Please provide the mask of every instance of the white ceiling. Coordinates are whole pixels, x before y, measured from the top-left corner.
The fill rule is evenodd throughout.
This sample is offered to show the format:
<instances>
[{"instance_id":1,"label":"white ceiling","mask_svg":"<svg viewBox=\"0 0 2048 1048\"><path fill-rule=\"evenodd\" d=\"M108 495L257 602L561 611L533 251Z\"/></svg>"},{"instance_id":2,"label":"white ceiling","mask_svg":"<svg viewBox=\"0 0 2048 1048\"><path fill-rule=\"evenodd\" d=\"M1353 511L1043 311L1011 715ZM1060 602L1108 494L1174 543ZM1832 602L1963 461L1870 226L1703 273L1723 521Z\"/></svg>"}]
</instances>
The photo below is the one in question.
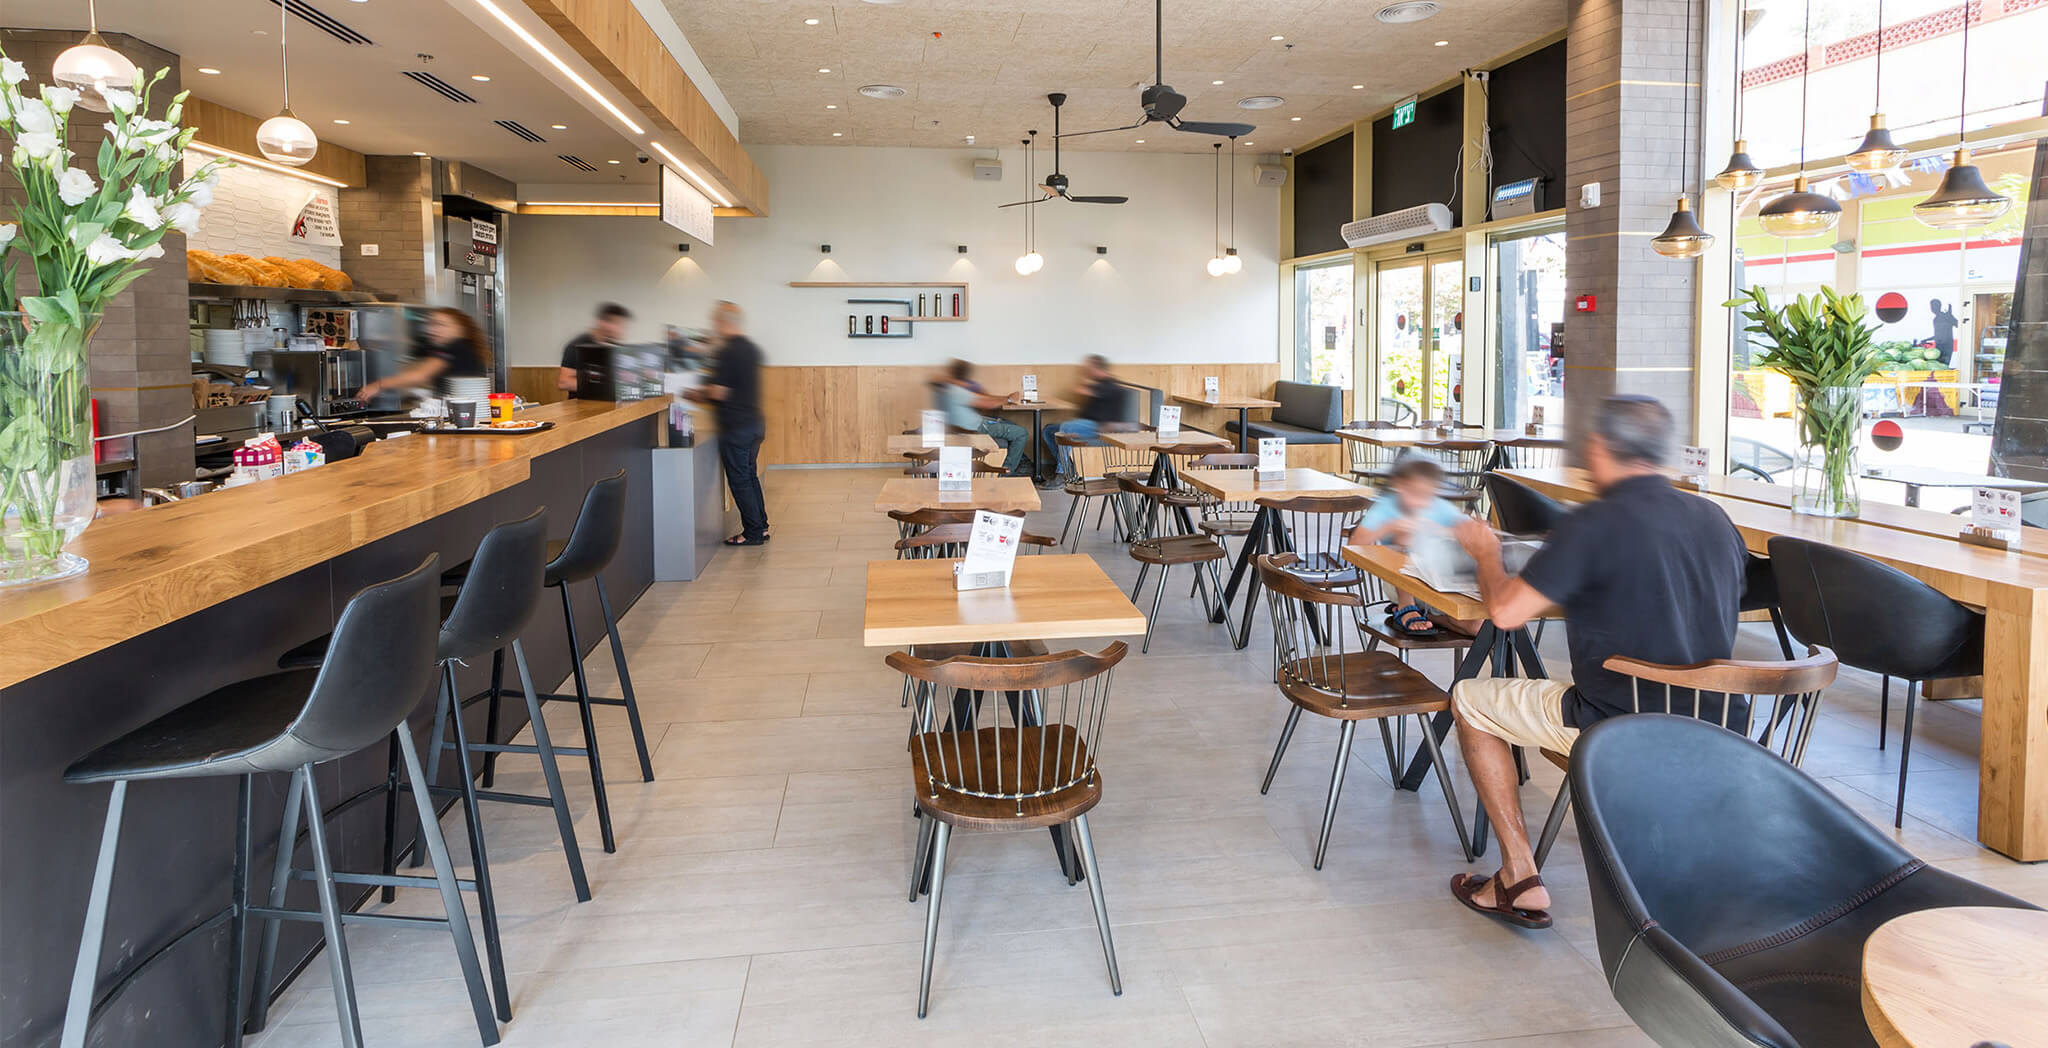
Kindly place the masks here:
<instances>
[{"instance_id":1,"label":"white ceiling","mask_svg":"<svg viewBox=\"0 0 2048 1048\"><path fill-rule=\"evenodd\" d=\"M1051 132L1047 92L1067 92L1063 131L1131 124L1139 114L1138 89L1154 80L1154 0L907 0L886 5L854 0L664 0L740 119L743 143L957 146L971 133L980 146L1013 146L1028 128ZM1264 153L1305 143L1564 27L1565 0L1443 0L1441 13L1417 24L1387 25L1373 15L1392 0L1165 0L1165 81L1189 98L1184 119L1255 123L1255 149ZM1068 140L1068 148L1205 152L1213 140L1152 125L1138 131ZM898 84L910 93L897 101L876 101L857 94L859 85ZM1281 94L1285 106L1255 113L1238 109L1236 99L1257 94Z\"/></svg>"},{"instance_id":2,"label":"white ceiling","mask_svg":"<svg viewBox=\"0 0 2048 1048\"><path fill-rule=\"evenodd\" d=\"M374 41L373 45L347 45L295 17L289 27L293 110L325 140L367 154L404 154L417 150L446 159L469 162L517 183L653 184L657 167L635 163L635 147L597 110L530 67L528 53L513 53L469 17L483 17L468 0L308 0L315 8ZM182 55L182 81L194 94L252 115L268 116L281 106L278 46L279 8L269 0L98 0L101 31L126 33ZM86 0L7 0L0 21L19 27L84 29ZM479 100L476 104L451 102L399 75L406 70L427 70ZM492 122L497 119L515 120L547 140L530 144ZM598 169L596 175L582 172L557 159L558 154L579 155ZM200 67L219 68L220 75L200 74Z\"/></svg>"}]
</instances>

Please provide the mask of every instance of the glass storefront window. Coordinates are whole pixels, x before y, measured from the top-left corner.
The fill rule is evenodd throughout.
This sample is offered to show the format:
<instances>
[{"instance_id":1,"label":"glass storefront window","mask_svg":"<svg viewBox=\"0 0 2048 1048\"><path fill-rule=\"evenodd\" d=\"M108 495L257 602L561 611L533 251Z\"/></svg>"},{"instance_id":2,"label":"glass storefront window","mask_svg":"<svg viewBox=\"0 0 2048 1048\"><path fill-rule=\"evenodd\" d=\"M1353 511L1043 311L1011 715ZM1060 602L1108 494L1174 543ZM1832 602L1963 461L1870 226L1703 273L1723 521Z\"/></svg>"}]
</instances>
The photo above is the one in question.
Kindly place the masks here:
<instances>
[{"instance_id":1,"label":"glass storefront window","mask_svg":"<svg viewBox=\"0 0 2048 1048\"><path fill-rule=\"evenodd\" d=\"M1375 312L1377 367L1375 394L1378 399L1378 419L1411 424L1425 412L1422 402L1424 365L1423 340L1426 269L1421 261L1382 264L1378 267Z\"/></svg>"},{"instance_id":2,"label":"glass storefront window","mask_svg":"<svg viewBox=\"0 0 2048 1048\"><path fill-rule=\"evenodd\" d=\"M1519 428L1533 420L1532 408L1541 408L1544 425L1559 426L1564 422L1563 381L1564 346L1562 337L1566 296L1564 232L1556 230L1496 239L1493 244L1495 342L1494 375L1495 400L1493 425L1504 428Z\"/></svg>"},{"instance_id":3,"label":"glass storefront window","mask_svg":"<svg viewBox=\"0 0 2048 1048\"><path fill-rule=\"evenodd\" d=\"M1352 377L1353 337L1352 325L1353 267L1348 259L1312 266L1298 267L1295 272L1296 346L1296 373L1299 381L1349 388Z\"/></svg>"}]
</instances>

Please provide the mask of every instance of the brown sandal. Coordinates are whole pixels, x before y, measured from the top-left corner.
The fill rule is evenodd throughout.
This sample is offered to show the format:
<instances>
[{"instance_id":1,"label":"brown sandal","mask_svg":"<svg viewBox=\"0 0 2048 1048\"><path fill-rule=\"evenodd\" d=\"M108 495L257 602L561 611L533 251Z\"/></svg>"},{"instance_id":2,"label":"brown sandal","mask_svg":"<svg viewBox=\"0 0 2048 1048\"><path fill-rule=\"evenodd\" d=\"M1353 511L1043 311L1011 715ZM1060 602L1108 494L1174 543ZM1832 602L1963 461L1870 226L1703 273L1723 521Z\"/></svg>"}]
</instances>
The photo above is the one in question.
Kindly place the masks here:
<instances>
[{"instance_id":1,"label":"brown sandal","mask_svg":"<svg viewBox=\"0 0 2048 1048\"><path fill-rule=\"evenodd\" d=\"M1460 873L1452 878L1450 886L1452 894L1469 909L1523 928L1542 929L1552 927L1552 919L1547 911L1518 908L1512 904L1531 889L1544 886L1538 874L1496 891L1497 903L1493 906L1482 906L1475 901L1475 894L1495 878Z\"/></svg>"}]
</instances>

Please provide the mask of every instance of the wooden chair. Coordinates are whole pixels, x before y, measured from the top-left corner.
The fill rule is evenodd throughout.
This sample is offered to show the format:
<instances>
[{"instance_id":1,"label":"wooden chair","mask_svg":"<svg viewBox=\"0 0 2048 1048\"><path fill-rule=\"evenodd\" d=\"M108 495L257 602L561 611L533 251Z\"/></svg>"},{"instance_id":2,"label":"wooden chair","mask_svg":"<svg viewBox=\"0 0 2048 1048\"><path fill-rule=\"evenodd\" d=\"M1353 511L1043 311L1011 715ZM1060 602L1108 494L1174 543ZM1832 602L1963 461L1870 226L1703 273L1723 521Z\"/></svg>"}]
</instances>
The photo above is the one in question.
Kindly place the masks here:
<instances>
[{"instance_id":1,"label":"wooden chair","mask_svg":"<svg viewBox=\"0 0 2048 1048\"><path fill-rule=\"evenodd\" d=\"M1289 573L1321 586L1351 586L1358 583L1363 574L1343 559L1341 552L1351 529L1371 507L1372 499L1361 495L1331 496L1304 495L1284 498L1262 497L1255 504L1270 510L1281 533L1271 547L1297 555L1285 568Z\"/></svg>"},{"instance_id":2,"label":"wooden chair","mask_svg":"<svg viewBox=\"0 0 2048 1048\"><path fill-rule=\"evenodd\" d=\"M959 656L933 661L896 651L886 661L910 680L917 693L917 733L909 745L915 802L923 820L911 874L912 902L929 854L931 873L918 1004L919 1018L927 1012L950 837L955 826L975 830L1066 826L1079 849L1113 993L1122 993L1111 930L1087 814L1102 798L1097 760L1114 668L1128 652L1122 641L1093 654L1076 651L1011 658ZM936 724L937 696L961 692L1014 692L1020 700L995 710L985 727L971 713L965 723ZM1002 723L1005 708L1012 723Z\"/></svg>"},{"instance_id":3,"label":"wooden chair","mask_svg":"<svg viewBox=\"0 0 2048 1048\"><path fill-rule=\"evenodd\" d=\"M1497 457L1504 466L1517 469L1548 468L1563 466L1565 450L1551 441L1534 438L1517 438L1496 444Z\"/></svg>"},{"instance_id":4,"label":"wooden chair","mask_svg":"<svg viewBox=\"0 0 2048 1048\"><path fill-rule=\"evenodd\" d=\"M1363 442L1346 440L1350 476L1359 482L1376 488L1384 485L1398 457L1397 450ZM1346 429L1375 430L1400 428L1395 422L1388 420L1356 420L1346 424Z\"/></svg>"},{"instance_id":5,"label":"wooden chair","mask_svg":"<svg viewBox=\"0 0 2048 1048\"><path fill-rule=\"evenodd\" d=\"M904 476L921 477L935 477L939 475L939 466L935 457L928 461L914 461L903 470ZM1002 475L1007 471L1000 465L988 463L978 456L971 459L971 475L976 476Z\"/></svg>"},{"instance_id":6,"label":"wooden chair","mask_svg":"<svg viewBox=\"0 0 2048 1048\"><path fill-rule=\"evenodd\" d=\"M1445 475L1445 497L1468 507L1477 507L1485 497L1481 479L1485 475L1493 447L1491 440L1453 437L1416 444L1419 452L1435 456Z\"/></svg>"},{"instance_id":7,"label":"wooden chair","mask_svg":"<svg viewBox=\"0 0 2048 1048\"><path fill-rule=\"evenodd\" d=\"M1173 565L1196 565L1196 588L1202 596L1205 616L1212 616L1224 589L1218 565L1229 555L1221 543L1204 534L1164 534L1162 530L1175 516L1169 511L1194 505L1185 494L1171 489L1153 486L1135 476L1126 473L1116 478L1122 492L1144 508L1141 514L1133 517L1128 526L1132 537L1128 554L1142 565L1129 599L1136 603L1152 567L1161 568L1141 653L1147 652ZM1225 607L1226 630L1229 610Z\"/></svg>"},{"instance_id":8,"label":"wooden chair","mask_svg":"<svg viewBox=\"0 0 2048 1048\"><path fill-rule=\"evenodd\" d=\"M1632 712L1668 713L1705 721L1748 737L1757 722L1754 700L1770 696L1771 708L1756 741L1797 768L1802 762L1824 692L1836 677L1839 663L1833 650L1809 644L1804 658L1780 662L1717 660L1686 666L1661 665L1619 656L1609 657L1602 666L1632 679ZM1554 802L1535 849L1535 862L1540 869L1559 832L1572 797L1568 777ZM1569 772L1569 755L1543 750L1543 756L1560 769ZM1645 695L1645 683L1652 686L1650 695Z\"/></svg>"},{"instance_id":9,"label":"wooden chair","mask_svg":"<svg viewBox=\"0 0 2048 1048\"><path fill-rule=\"evenodd\" d=\"M1356 590L1327 588L1309 583L1289 569L1295 560L1292 554L1260 555L1256 563L1274 621L1278 688L1292 705L1259 792L1267 794L1303 710L1342 722L1340 740L1314 857L1314 869L1322 868L1358 722L1370 718L1378 723L1394 779L1400 778L1399 757L1387 722L1413 714L1422 720L1422 735L1436 769L1445 767L1434 733L1429 729L1429 717L1449 709L1450 697L1419 672L1387 652L1353 649L1352 630L1325 629L1319 642L1313 630L1315 610L1324 609L1353 618L1363 610L1363 597ZM1450 776L1440 772L1437 776L1468 862L1475 858Z\"/></svg>"},{"instance_id":10,"label":"wooden chair","mask_svg":"<svg viewBox=\"0 0 2048 1048\"><path fill-rule=\"evenodd\" d=\"M1061 544L1065 545L1070 534L1078 543L1079 531L1075 526L1077 520L1085 526L1089 503L1097 499L1106 500L1098 514L1097 529L1101 526L1102 518L1116 501L1119 490L1115 481L1107 475L1109 446L1062 432L1055 434L1055 443L1068 451L1064 457L1067 464L1060 476L1062 488L1070 497L1070 509L1060 535ZM1122 525L1120 517L1117 526L1120 534Z\"/></svg>"},{"instance_id":11,"label":"wooden chair","mask_svg":"<svg viewBox=\"0 0 2048 1048\"><path fill-rule=\"evenodd\" d=\"M900 539L895 546L899 559L938 559L964 556L973 526L971 520L967 522L942 524L927 528L914 535ZM1019 536L1020 553L1025 546L1036 550L1058 545L1058 540L1050 536L1024 533Z\"/></svg>"},{"instance_id":12,"label":"wooden chair","mask_svg":"<svg viewBox=\"0 0 2048 1048\"><path fill-rule=\"evenodd\" d=\"M1243 537L1247 535L1258 512L1256 503L1247 501L1227 502L1212 498L1201 503L1202 516L1197 526L1204 533L1223 541L1225 536ZM1202 469L1257 469L1258 457L1255 453L1207 453L1189 463L1189 468Z\"/></svg>"},{"instance_id":13,"label":"wooden chair","mask_svg":"<svg viewBox=\"0 0 2048 1048\"><path fill-rule=\"evenodd\" d=\"M950 524L971 524L977 511L972 509L926 508L912 511L892 510L887 513L890 518L899 524L899 540L911 537L933 527ZM1025 516L1022 511L1007 514L1013 516ZM903 559L899 551L898 559Z\"/></svg>"}]
</instances>

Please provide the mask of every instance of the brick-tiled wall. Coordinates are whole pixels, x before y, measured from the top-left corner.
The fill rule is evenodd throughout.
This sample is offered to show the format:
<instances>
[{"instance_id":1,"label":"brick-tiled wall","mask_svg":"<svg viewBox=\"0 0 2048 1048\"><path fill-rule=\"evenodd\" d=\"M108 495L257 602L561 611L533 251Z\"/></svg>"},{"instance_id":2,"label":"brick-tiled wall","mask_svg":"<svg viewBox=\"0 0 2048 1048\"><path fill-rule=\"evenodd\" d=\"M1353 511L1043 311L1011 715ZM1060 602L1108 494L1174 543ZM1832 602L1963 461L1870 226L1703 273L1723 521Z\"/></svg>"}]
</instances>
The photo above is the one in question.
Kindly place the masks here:
<instances>
[{"instance_id":1,"label":"brick-tiled wall","mask_svg":"<svg viewBox=\"0 0 2048 1048\"><path fill-rule=\"evenodd\" d=\"M197 231L189 238L188 247L225 254L238 252L258 257L306 258L339 269L342 247L313 245L290 239L291 223L312 192L326 195L332 202L339 190L245 165L224 170L213 205L204 211ZM193 151L184 160L188 174L211 158ZM353 233L345 224L341 231L345 238Z\"/></svg>"},{"instance_id":2,"label":"brick-tiled wall","mask_svg":"<svg viewBox=\"0 0 2048 1048\"><path fill-rule=\"evenodd\" d=\"M376 292L403 301L423 302L427 297L426 258L428 229L422 218L422 203L429 192L429 159L406 156L373 156L366 158L366 187L341 191L341 210L348 223L347 238L340 265L360 290ZM378 255L364 256L360 245L377 244Z\"/></svg>"},{"instance_id":3,"label":"brick-tiled wall","mask_svg":"<svg viewBox=\"0 0 2048 1048\"><path fill-rule=\"evenodd\" d=\"M93 343L91 358L92 393L99 403L102 433L152 428L174 422L191 412L185 237L172 233L161 242L166 254L109 306ZM137 441L142 484L157 485L191 479L193 461L192 433L189 427ZM0 42L8 56L27 65L32 83L44 83L58 54L78 41L79 32L0 28ZM171 70L155 93L157 118L180 87L177 55L133 38L103 33L107 44L147 71ZM99 120L73 118L69 145L87 171L105 134ZM19 187L8 177L0 181L0 196L9 212L19 203Z\"/></svg>"}]
</instances>

